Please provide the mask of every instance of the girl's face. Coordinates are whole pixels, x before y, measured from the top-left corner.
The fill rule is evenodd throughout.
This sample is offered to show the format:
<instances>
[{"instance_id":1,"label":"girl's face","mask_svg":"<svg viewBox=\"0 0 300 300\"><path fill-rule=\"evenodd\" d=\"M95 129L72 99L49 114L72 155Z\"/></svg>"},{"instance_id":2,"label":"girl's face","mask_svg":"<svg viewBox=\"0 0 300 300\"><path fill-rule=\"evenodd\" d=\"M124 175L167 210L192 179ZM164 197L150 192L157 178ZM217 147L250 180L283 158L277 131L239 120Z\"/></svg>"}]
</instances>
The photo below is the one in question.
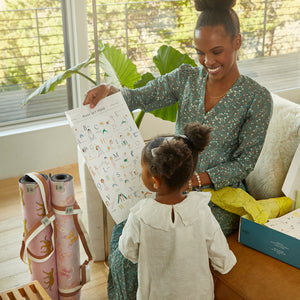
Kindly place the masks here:
<instances>
[{"instance_id":1,"label":"girl's face","mask_svg":"<svg viewBox=\"0 0 300 300\"><path fill-rule=\"evenodd\" d=\"M196 29L194 37L195 46L200 64L205 68L208 73L211 80L215 80L226 79L235 76L239 73L236 60L237 58L237 51L241 45L241 35L239 34L232 40L231 35L227 33L222 25L211 27L213 26L207 26L200 29Z\"/></svg>"}]
</instances>

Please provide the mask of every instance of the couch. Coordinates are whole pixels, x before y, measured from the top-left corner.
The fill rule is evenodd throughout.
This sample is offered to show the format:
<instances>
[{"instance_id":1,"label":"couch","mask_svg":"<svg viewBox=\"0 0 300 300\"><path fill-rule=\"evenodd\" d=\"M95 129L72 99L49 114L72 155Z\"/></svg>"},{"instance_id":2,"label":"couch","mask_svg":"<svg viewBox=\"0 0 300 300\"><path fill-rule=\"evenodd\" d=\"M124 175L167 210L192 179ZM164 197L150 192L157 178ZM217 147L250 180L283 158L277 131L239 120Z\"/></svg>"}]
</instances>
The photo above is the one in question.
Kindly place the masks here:
<instances>
[{"instance_id":1,"label":"couch","mask_svg":"<svg viewBox=\"0 0 300 300\"><path fill-rule=\"evenodd\" d=\"M300 299L299 289L300 283L300 271L296 268L248 247L243 245L238 242L238 234L236 233L227 238L230 247L237 257L237 265L227 274L223 275L217 272L213 272L215 283L215 300L228 300L249 299L258 300L279 300L283 299L288 300ZM291 162L300 140L300 105L287 100L277 95L273 94L273 112L262 151L254 169L247 177L246 181L250 194L257 200L283 196L282 187Z\"/></svg>"},{"instance_id":2,"label":"couch","mask_svg":"<svg viewBox=\"0 0 300 300\"><path fill-rule=\"evenodd\" d=\"M299 291L300 275L299 270L295 268L243 245L238 242L237 234L228 237L229 244L236 256L238 262L234 269L228 274L224 275L214 272L215 288L216 299L251 299L255 300L264 299L300 299L300 294L294 291ZM246 180L251 195L258 200L282 196L283 194L281 189L292 159L300 140L300 105L272 93L273 101L273 112L264 145L260 156L254 170L249 175ZM78 156L80 176L84 195L85 193L88 229L96 255L96 260L106 260L108 255L108 246L112 228L114 223L104 206L83 159L79 152ZM173 130L172 125L168 124L168 130ZM142 134L145 139L150 137L146 136Z\"/></svg>"}]
</instances>

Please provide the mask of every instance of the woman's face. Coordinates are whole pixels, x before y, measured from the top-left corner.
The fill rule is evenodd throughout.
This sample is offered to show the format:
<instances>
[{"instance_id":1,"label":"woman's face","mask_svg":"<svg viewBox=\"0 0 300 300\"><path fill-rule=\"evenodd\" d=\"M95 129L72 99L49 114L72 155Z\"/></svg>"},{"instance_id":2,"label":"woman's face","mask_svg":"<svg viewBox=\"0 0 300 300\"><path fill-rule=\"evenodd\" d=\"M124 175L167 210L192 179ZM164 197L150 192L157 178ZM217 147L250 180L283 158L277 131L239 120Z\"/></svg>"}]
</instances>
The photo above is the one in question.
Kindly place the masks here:
<instances>
[{"instance_id":1,"label":"woman's face","mask_svg":"<svg viewBox=\"0 0 300 300\"><path fill-rule=\"evenodd\" d=\"M227 79L227 77L236 76L236 74L239 74L236 61L237 57L237 51L241 45L241 37L239 33L232 41L231 35L227 33L222 25L216 26L207 26L200 29L196 29L194 38L195 46L200 64L204 66L208 73L211 80Z\"/></svg>"}]
</instances>

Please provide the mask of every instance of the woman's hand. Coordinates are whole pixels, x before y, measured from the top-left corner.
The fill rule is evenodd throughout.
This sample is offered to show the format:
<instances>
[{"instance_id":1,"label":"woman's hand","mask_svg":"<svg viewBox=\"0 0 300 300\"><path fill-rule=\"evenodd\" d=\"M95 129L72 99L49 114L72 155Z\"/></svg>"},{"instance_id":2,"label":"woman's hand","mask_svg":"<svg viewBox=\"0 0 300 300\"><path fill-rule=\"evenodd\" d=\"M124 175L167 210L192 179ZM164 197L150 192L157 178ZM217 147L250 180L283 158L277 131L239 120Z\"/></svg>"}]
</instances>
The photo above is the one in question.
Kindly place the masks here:
<instances>
[{"instance_id":1,"label":"woman's hand","mask_svg":"<svg viewBox=\"0 0 300 300\"><path fill-rule=\"evenodd\" d=\"M100 85L88 91L84 100L83 105L90 105L90 108L94 108L100 100L106 97L115 93L119 92L119 89L109 84L100 84Z\"/></svg>"},{"instance_id":2,"label":"woman's hand","mask_svg":"<svg viewBox=\"0 0 300 300\"><path fill-rule=\"evenodd\" d=\"M196 187L200 188L201 186L210 185L212 184L212 182L207 172L202 172L204 173L197 173L197 175L194 174L192 178L191 177L191 182L186 187L186 189L190 189L192 187Z\"/></svg>"}]
</instances>

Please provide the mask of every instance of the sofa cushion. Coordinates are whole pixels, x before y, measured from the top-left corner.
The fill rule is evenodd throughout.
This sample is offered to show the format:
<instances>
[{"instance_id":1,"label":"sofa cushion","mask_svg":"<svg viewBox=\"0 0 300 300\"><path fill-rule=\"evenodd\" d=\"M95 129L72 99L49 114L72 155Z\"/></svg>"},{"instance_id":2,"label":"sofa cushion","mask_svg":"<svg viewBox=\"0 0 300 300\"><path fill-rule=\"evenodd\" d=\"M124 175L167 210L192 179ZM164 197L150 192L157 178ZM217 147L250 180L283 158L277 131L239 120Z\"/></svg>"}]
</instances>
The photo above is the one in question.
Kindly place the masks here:
<instances>
[{"instance_id":1,"label":"sofa cushion","mask_svg":"<svg viewBox=\"0 0 300 300\"><path fill-rule=\"evenodd\" d=\"M273 102L273 112L267 132L264 144L261 153L254 169L248 176L246 179L247 186L251 195L258 200L283 196L282 190L281 190L292 159L300 140L299 134L300 120L300 105L283 98L275 94L272 94Z\"/></svg>"}]
</instances>

